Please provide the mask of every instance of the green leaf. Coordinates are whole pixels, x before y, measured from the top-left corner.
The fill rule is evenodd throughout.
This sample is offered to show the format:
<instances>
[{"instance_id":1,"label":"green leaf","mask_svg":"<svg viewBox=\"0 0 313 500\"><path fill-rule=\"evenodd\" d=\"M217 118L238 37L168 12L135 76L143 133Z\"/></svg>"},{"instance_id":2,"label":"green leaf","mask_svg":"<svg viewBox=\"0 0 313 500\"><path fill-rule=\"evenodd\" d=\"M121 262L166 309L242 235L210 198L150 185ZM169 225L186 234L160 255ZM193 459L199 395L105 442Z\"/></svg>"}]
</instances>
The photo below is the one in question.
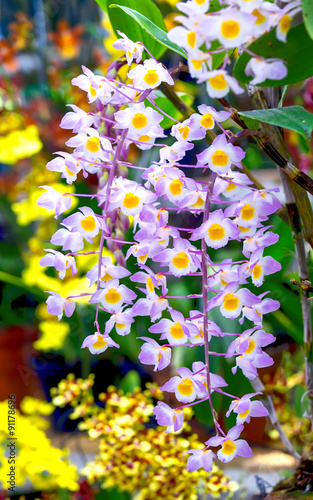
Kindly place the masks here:
<instances>
[{"instance_id":1,"label":"green leaf","mask_svg":"<svg viewBox=\"0 0 313 500\"><path fill-rule=\"evenodd\" d=\"M134 9L138 6L137 0L107 0L107 10L111 24L116 34L118 30L126 34L128 38L135 42L139 41L143 43L156 59L158 59L162 56L166 49L155 39L151 37L141 25L130 22L128 10L136 12ZM166 29L162 15L160 11L152 0L146 0L140 4L141 11L143 12L143 17L148 16L151 23L157 27L162 31Z\"/></svg>"},{"instance_id":2,"label":"green leaf","mask_svg":"<svg viewBox=\"0 0 313 500\"><path fill-rule=\"evenodd\" d=\"M151 37L160 44L176 52L182 56L186 58L186 52L180 47L174 43L169 40L166 31L164 31L163 27L166 29L164 22L162 28L160 24L156 24L154 19L150 20L151 16L148 9L142 7L146 7L146 0L140 6L142 12L147 12L149 18L133 9L129 7L125 0L119 4L121 5L114 4L110 4L110 8L118 8L125 12L127 15L132 17L144 31L150 35L149 39L151 40L150 36ZM134 6L137 6L137 2L135 1L128 0L128 2L134 4ZM133 39L126 32L119 28L122 31L134 41L138 41ZM127 21L129 26L133 26L129 21L128 17L126 15ZM119 12L116 16L120 16ZM162 54L165 50L163 48Z\"/></svg>"},{"instance_id":3,"label":"green leaf","mask_svg":"<svg viewBox=\"0 0 313 500\"><path fill-rule=\"evenodd\" d=\"M187 57L185 50L176 44L170 41L167 35L167 32L162 29L141 13L133 9L120 5L111 4L109 8L119 8L121 9L135 20L140 26L144 30L155 40L164 46L177 53L186 59ZM212 68L213 70L219 67L222 63L225 57L226 51L213 55ZM217 50L220 46L219 42L215 41L211 45L211 50Z\"/></svg>"},{"instance_id":4,"label":"green leaf","mask_svg":"<svg viewBox=\"0 0 313 500\"><path fill-rule=\"evenodd\" d=\"M313 39L313 0L302 0L302 2L303 18L305 27L311 39Z\"/></svg>"},{"instance_id":5,"label":"green leaf","mask_svg":"<svg viewBox=\"0 0 313 500\"><path fill-rule=\"evenodd\" d=\"M96 2L103 11L107 12L107 0L95 0Z\"/></svg>"},{"instance_id":6,"label":"green leaf","mask_svg":"<svg viewBox=\"0 0 313 500\"><path fill-rule=\"evenodd\" d=\"M132 393L136 387L141 387L141 382L139 373L135 370L130 370L121 381L118 387L124 391L124 393Z\"/></svg>"},{"instance_id":7,"label":"green leaf","mask_svg":"<svg viewBox=\"0 0 313 500\"><path fill-rule=\"evenodd\" d=\"M265 110L256 110L241 112L238 113L244 117L261 121L262 122L280 127L298 132L308 140L310 139L313 129L313 114L309 112L300 106L290 106L288 107L267 109Z\"/></svg>"},{"instance_id":8,"label":"green leaf","mask_svg":"<svg viewBox=\"0 0 313 500\"><path fill-rule=\"evenodd\" d=\"M117 489L106 489L102 490L96 494L96 500L131 500L131 496L128 492L122 491L122 492Z\"/></svg>"},{"instance_id":9,"label":"green leaf","mask_svg":"<svg viewBox=\"0 0 313 500\"><path fill-rule=\"evenodd\" d=\"M275 30L270 31L258 39L249 46L250 51L264 58L270 58L274 57L285 61L288 71L288 75L283 80L267 80L257 86L281 86L302 81L307 78L313 75L313 58L309 56L313 51L313 41L308 35L303 24L289 30L286 44L276 39ZM234 68L233 76L243 83L249 83L252 77L248 77L245 73L246 66L252 56L244 52L239 58Z\"/></svg>"},{"instance_id":10,"label":"green leaf","mask_svg":"<svg viewBox=\"0 0 313 500\"><path fill-rule=\"evenodd\" d=\"M224 51L219 53L213 54L212 59L212 70L216 69L222 64L224 60L226 55L226 51ZM211 45L211 50L214 51L220 48L221 44L216 40L214 40ZM228 53L229 57L234 51L234 49L230 49Z\"/></svg>"}]
</instances>

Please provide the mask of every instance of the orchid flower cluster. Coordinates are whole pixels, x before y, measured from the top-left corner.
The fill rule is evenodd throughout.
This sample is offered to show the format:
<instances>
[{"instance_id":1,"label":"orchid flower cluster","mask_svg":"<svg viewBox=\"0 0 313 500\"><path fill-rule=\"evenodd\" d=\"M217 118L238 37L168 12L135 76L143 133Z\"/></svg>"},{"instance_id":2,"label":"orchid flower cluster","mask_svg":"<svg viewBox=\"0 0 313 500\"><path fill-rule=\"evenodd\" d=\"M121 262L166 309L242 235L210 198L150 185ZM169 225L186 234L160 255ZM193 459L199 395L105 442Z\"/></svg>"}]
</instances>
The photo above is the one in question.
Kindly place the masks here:
<instances>
[{"instance_id":1,"label":"orchid flower cluster","mask_svg":"<svg viewBox=\"0 0 313 500\"><path fill-rule=\"evenodd\" d=\"M125 51L127 64L133 66L128 72L129 84L118 77L119 64L112 64L106 77L97 75L83 66L83 73L71 82L84 91L93 110L88 113L73 105L61 121L61 127L73 130L75 135L65 143L73 152L57 152L58 156L47 164L47 168L61 173L70 185L81 171L84 177L97 173L99 184L96 194L74 196L97 198L99 214L87 206L81 206L78 211L62 220L62 227L51 237L51 243L62 248L65 253L49 248L40 265L54 267L62 280L67 270L76 273L75 255L98 254L98 263L86 275L90 283L89 302L96 305L95 332L84 340L82 347L96 355L118 345L115 334L123 336L128 335L137 316L149 316L152 324L148 331L159 338L144 337L138 360L157 371L169 366L174 346L204 346L205 360L193 362L192 369L182 367L161 387L162 391L173 393L182 405L174 409L159 401L154 411L158 424L166 427L166 432L179 431L183 425L183 407L209 402L217 435L207 440L205 449L190 449L187 468L191 472L203 467L207 471L212 470L212 460L217 456L223 462L228 462L237 456L251 457L252 452L245 440L239 439L246 421L269 414L262 403L252 399L261 393L246 394L242 398L223 392L228 383L219 375L210 372L209 356L223 356L234 359L233 374L239 369L250 381L257 376L257 369L270 366L274 360L262 349L274 341L274 336L262 329L263 315L278 309L280 303L267 297L268 292L257 295L244 286L251 282L258 289L266 277L282 268L272 257L263 255L266 248L276 243L278 238L267 224L268 218L281 206L272 189L256 190L247 175L241 171L245 153L241 147L235 145L234 135L220 124L230 118L230 113L203 104L183 123L175 120L169 135L173 144L155 143L156 139L167 137L161 125L165 113L155 103L155 89L162 83L170 86L174 84L170 71L152 57L142 60L145 48L140 42L134 43L122 33L114 46ZM208 48L214 37L228 49L234 48L277 23L277 36L282 38L292 12L297 8L298 2L290 2L284 10L261 0L246 2L239 0L218 12L206 15L208 0L191 0L177 5L189 18L180 18L184 26L175 28L168 34L172 40L183 45L188 50L190 73L201 81L206 80L210 97L223 97L230 88L238 92L238 87L224 69L209 71L210 54L201 52L199 47L205 42ZM168 287L173 277L202 280L201 293L187 296L198 301L200 310L191 310L188 317L172 307ZM213 408L211 395L214 390L231 398L227 417L233 411L236 415L236 425L225 433ZM40 206L53 209L57 218L71 207L71 195L59 193L49 186L41 186L47 190L37 201ZM68 317L74 313L76 296L64 297L51 291L47 301L47 311L61 319L64 313ZM246 318L252 326L241 334L224 332L209 317L209 312L216 307L224 317L243 323ZM159 159L145 168L126 162L131 144L143 150L159 147ZM213 262L209 250L223 248L232 240L242 244L243 260ZM208 130L215 134L214 128L220 131L210 145L206 144L193 164L181 162L197 141L207 138ZM169 221L172 212L194 214L196 228L172 226ZM209 343L212 336L233 338L226 353L210 352ZM203 180L186 176L184 167L210 172ZM92 244L95 237L100 247L92 252L82 252L86 242ZM126 178L127 169L142 173L139 182ZM99 324L99 310L111 315L104 325ZM135 260L139 271L131 274L125 264ZM133 241L125 241L124 236L132 221ZM138 294L122 282L125 278L137 284ZM104 243L115 256L115 263L103 253ZM260 78L260 72L253 69L255 78Z\"/></svg>"},{"instance_id":2,"label":"orchid flower cluster","mask_svg":"<svg viewBox=\"0 0 313 500\"><path fill-rule=\"evenodd\" d=\"M297 0L284 2L284 7L280 7L275 3L259 0L220 0L221 9L215 12L208 11L210 7L210 0L189 0L185 2L179 2L176 7L186 15L175 18L183 25L173 28L169 33L169 39L186 50L190 75L197 79L198 84L205 82L208 95L213 98L224 98L231 90L237 94L244 92L235 78L226 71L226 67L229 62L229 53L238 48L252 56L245 69L246 76L253 77L250 83L252 85L257 85L268 79L275 80L284 79L287 75L287 68L283 60L275 58L265 59L250 51L247 46L257 38L274 28L278 40L285 43L294 17L302 10L301 1ZM223 51L227 51L221 68L212 70L213 55ZM218 43L218 49L212 50L213 42Z\"/></svg>"}]
</instances>

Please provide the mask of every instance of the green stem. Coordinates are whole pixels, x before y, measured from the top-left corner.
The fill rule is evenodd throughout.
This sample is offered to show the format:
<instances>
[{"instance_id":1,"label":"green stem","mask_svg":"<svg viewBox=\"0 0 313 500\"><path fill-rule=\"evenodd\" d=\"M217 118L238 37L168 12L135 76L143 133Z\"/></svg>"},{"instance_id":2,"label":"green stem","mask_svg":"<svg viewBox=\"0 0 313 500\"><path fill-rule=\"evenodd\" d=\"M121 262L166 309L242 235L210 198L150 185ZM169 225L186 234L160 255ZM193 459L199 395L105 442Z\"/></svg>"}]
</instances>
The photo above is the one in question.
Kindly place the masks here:
<instances>
[{"instance_id":1,"label":"green stem","mask_svg":"<svg viewBox=\"0 0 313 500\"><path fill-rule=\"evenodd\" d=\"M46 294L42 291L36 287L30 286L25 283L22 278L12 275L3 271L0 271L0 282L2 282L10 284L20 288L31 293L37 297L41 300L46 299Z\"/></svg>"}]
</instances>

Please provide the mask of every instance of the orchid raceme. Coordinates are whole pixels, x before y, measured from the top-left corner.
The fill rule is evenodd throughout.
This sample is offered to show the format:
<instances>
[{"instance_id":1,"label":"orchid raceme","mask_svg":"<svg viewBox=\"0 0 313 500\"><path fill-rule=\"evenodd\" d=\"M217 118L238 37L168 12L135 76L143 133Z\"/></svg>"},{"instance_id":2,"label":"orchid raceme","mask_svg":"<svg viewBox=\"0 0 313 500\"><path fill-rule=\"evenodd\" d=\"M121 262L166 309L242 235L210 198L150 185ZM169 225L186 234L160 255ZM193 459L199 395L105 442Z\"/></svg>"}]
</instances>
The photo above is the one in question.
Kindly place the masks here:
<instances>
[{"instance_id":1,"label":"orchid raceme","mask_svg":"<svg viewBox=\"0 0 313 500\"><path fill-rule=\"evenodd\" d=\"M274 362L263 349L276 339L263 330L263 315L279 309L279 302L254 292L271 274L281 269L280 264L266 253L268 247L276 243L279 237L266 225L270 216L281 207L274 190L258 190L242 168L245 152L241 146L234 145L233 133L220 125L230 119L232 113L202 103L179 121L165 113L156 102L162 88L173 90L175 69L168 69L154 58L148 58L144 45L119 32L121 37L113 45L126 53L119 63L126 68L126 80L111 66L106 77L97 75L83 66L83 73L71 82L85 92L90 108L89 113L73 104L61 122L62 128L71 129L75 135L65 143L73 152L57 152L58 156L48 163L47 169L59 172L68 185L81 176L96 175L97 185L92 194L75 194L85 198L78 210L63 218L61 226L51 238L51 243L66 252L50 248L40 262L42 266L54 267L63 280L68 269L75 275L79 259L91 254L97 256L97 262L86 273L86 291L80 295L65 297L52 292L47 301L47 311L60 318L74 314L76 297L86 296L95 309L94 331L81 344L95 355L119 347L116 336L134 335L138 318L148 315L152 324L140 339L144 341L138 354L140 362L157 372L168 367L177 347L204 349L204 359L193 362L192 367L177 367L177 374L166 381L161 389L174 394L182 406L172 407L160 401L154 410L158 424L166 427L165 433L178 432L183 426L184 407L195 404L209 405L216 435L207 441L205 449L189 449L187 465L188 471L212 470L214 458L227 463L236 456L251 456L251 448L239 437L250 418L268 415L261 402L249 400L260 394L232 395L222 392L228 384L220 374L210 372L210 356L222 356L233 359L232 373L239 367L248 379L256 378L258 368L269 366ZM219 11L208 12L210 0L189 0L176 6L185 14L177 19L183 24L170 30L169 39L186 49L191 75L206 88L210 98L224 98L230 90L238 94L244 91L228 70L230 49L238 48L260 35L259 23L264 31L274 26L287 32L288 16L293 16L297 7L293 4L282 9L261 0L225 2ZM256 61L251 60L245 72L254 77L254 83L264 81L273 69L277 78L284 78L286 66L280 60ZM233 411L237 416L237 425L225 433L214 410L211 395L215 390L231 398L228 414ZM56 217L71 209L70 192L63 195L49 186L41 186L48 191L39 198L38 205L54 210ZM180 279L199 281L199 293L180 296L171 295L173 283ZM243 333L222 331L215 319L219 314L240 325L245 321L251 324ZM211 45L217 41L227 52L220 68L212 69ZM130 163L136 148L154 151L136 166ZM194 306L185 315L171 300L193 299ZM240 250L242 260L234 261L223 253L231 246ZM211 352L209 344L212 336L217 344L222 337L221 352ZM164 130L162 126L164 116L171 120L171 128ZM105 246L111 251L112 257L102 255ZM180 219L185 227L176 227L174 220ZM86 203L90 196L92 208Z\"/></svg>"}]
</instances>

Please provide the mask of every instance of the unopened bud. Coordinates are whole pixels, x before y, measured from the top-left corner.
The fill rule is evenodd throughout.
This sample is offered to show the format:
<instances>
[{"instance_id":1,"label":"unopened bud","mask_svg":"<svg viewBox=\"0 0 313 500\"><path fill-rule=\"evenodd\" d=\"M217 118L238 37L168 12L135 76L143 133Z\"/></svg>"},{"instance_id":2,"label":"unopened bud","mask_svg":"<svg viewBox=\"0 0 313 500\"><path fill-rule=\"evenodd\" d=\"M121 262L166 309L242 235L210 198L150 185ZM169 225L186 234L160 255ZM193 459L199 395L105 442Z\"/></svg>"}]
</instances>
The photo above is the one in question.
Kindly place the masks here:
<instances>
[{"instance_id":1,"label":"unopened bud","mask_svg":"<svg viewBox=\"0 0 313 500\"><path fill-rule=\"evenodd\" d=\"M117 249L114 253L114 256L118 265L125 267L126 267L126 264L124 255L121 249Z\"/></svg>"}]
</instances>

